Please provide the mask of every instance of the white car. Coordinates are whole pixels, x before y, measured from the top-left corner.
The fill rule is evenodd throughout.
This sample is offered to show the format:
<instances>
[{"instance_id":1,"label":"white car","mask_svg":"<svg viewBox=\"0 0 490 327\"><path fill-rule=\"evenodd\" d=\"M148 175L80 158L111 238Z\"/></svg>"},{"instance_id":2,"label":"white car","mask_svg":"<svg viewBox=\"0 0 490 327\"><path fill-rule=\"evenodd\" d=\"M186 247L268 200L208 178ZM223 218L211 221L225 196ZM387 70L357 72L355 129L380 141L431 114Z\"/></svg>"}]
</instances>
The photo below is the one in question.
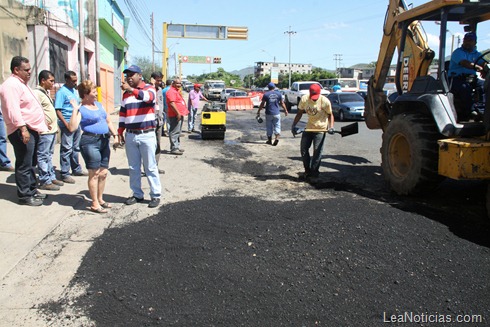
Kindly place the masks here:
<instances>
[{"instance_id":1,"label":"white car","mask_svg":"<svg viewBox=\"0 0 490 327\"><path fill-rule=\"evenodd\" d=\"M226 88L222 90L220 96L220 101L222 102L226 102L231 92L237 91L235 90L237 89L230 88Z\"/></svg>"}]
</instances>

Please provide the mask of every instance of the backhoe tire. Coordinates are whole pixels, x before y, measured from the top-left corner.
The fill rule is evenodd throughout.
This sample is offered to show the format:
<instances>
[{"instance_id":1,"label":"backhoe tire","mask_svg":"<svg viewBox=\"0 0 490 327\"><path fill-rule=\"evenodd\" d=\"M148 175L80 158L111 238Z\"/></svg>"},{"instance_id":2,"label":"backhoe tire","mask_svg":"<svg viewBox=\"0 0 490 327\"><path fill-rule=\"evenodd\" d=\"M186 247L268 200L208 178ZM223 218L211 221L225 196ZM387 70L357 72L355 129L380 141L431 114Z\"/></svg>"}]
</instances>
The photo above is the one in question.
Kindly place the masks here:
<instances>
[{"instance_id":1,"label":"backhoe tire","mask_svg":"<svg viewBox=\"0 0 490 327\"><path fill-rule=\"evenodd\" d=\"M441 136L431 118L420 114L402 114L397 116L390 122L383 135L383 139L381 151L382 157L382 168L385 178L393 191L400 195L418 194L433 189L443 179L438 174L438 146L437 141Z\"/></svg>"}]
</instances>

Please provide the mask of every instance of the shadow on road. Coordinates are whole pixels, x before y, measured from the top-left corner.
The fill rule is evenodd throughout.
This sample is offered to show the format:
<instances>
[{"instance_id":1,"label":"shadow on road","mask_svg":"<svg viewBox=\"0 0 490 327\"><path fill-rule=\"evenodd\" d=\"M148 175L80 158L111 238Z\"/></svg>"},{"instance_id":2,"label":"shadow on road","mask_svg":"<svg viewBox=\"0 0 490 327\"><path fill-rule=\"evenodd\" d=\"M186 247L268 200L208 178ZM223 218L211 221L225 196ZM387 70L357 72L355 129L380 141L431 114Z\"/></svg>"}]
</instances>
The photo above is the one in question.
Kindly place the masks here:
<instances>
[{"instance_id":1,"label":"shadow on road","mask_svg":"<svg viewBox=\"0 0 490 327\"><path fill-rule=\"evenodd\" d=\"M486 217L485 201L486 183L479 181L455 181L447 179L430 193L417 196L399 196L390 191L382 175L381 167L368 165L370 161L362 157L345 155L325 155L322 164L323 169L317 182L309 185L320 190L328 190L348 192L388 204L397 209L423 216L447 226L452 233L471 242L490 248L490 222ZM257 181L280 180L288 180L308 184L298 177L285 174L277 174L277 166L270 169L265 166L248 162L248 167L253 169L240 169L241 173L252 174ZM302 157L289 157L290 160L300 161ZM230 167L237 167L229 163ZM329 169L325 173L325 168Z\"/></svg>"}]
</instances>

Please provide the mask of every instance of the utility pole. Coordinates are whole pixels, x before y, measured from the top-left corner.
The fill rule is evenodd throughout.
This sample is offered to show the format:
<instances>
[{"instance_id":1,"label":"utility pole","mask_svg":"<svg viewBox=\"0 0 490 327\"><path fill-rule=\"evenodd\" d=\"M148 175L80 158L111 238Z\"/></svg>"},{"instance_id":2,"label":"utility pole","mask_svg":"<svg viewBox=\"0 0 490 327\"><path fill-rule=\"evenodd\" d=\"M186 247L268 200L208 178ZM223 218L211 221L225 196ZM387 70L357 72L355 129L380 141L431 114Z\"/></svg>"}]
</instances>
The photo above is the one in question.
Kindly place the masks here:
<instances>
[{"instance_id":1,"label":"utility pole","mask_svg":"<svg viewBox=\"0 0 490 327\"><path fill-rule=\"evenodd\" d=\"M288 88L291 88L291 36L292 34L296 34L298 32L291 30L291 26L290 25L288 31L287 31L283 33L288 34L289 38L289 84Z\"/></svg>"},{"instance_id":2,"label":"utility pole","mask_svg":"<svg viewBox=\"0 0 490 327\"><path fill-rule=\"evenodd\" d=\"M155 60L154 56L155 52L154 33L154 13L152 12L150 19L151 24L152 38L152 72L156 71L155 70Z\"/></svg>"},{"instance_id":3,"label":"utility pole","mask_svg":"<svg viewBox=\"0 0 490 327\"><path fill-rule=\"evenodd\" d=\"M85 42L84 25L83 6L82 1L78 1L79 19L79 49L80 81L82 81L86 80L85 61Z\"/></svg>"},{"instance_id":4,"label":"utility pole","mask_svg":"<svg viewBox=\"0 0 490 327\"><path fill-rule=\"evenodd\" d=\"M339 68L341 67L342 58L342 54L334 54L334 58L336 69L336 73L338 77L341 77L339 72Z\"/></svg>"}]
</instances>

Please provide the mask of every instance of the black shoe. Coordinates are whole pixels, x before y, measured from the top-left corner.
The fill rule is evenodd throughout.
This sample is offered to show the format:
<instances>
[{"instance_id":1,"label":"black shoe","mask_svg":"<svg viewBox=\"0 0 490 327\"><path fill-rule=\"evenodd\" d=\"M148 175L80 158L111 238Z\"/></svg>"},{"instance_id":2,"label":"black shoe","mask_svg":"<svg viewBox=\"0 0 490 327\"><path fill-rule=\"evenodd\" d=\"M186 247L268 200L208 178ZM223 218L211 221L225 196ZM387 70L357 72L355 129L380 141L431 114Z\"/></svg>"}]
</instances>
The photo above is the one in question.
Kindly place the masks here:
<instances>
[{"instance_id":1,"label":"black shoe","mask_svg":"<svg viewBox=\"0 0 490 327\"><path fill-rule=\"evenodd\" d=\"M275 139L272 145L275 146L277 146L279 142L279 140L277 139Z\"/></svg>"},{"instance_id":2,"label":"black shoe","mask_svg":"<svg viewBox=\"0 0 490 327\"><path fill-rule=\"evenodd\" d=\"M19 204L23 205L32 206L40 206L43 204L43 200L34 196L30 197L22 198L19 198Z\"/></svg>"},{"instance_id":3,"label":"black shoe","mask_svg":"<svg viewBox=\"0 0 490 327\"><path fill-rule=\"evenodd\" d=\"M128 198L125 202L126 205L132 205L134 204L143 202L144 200L143 198L139 198L132 196Z\"/></svg>"},{"instance_id":4,"label":"black shoe","mask_svg":"<svg viewBox=\"0 0 490 327\"><path fill-rule=\"evenodd\" d=\"M157 207L160 203L160 199L158 198L152 198L148 206L149 208L153 208Z\"/></svg>"}]
</instances>

